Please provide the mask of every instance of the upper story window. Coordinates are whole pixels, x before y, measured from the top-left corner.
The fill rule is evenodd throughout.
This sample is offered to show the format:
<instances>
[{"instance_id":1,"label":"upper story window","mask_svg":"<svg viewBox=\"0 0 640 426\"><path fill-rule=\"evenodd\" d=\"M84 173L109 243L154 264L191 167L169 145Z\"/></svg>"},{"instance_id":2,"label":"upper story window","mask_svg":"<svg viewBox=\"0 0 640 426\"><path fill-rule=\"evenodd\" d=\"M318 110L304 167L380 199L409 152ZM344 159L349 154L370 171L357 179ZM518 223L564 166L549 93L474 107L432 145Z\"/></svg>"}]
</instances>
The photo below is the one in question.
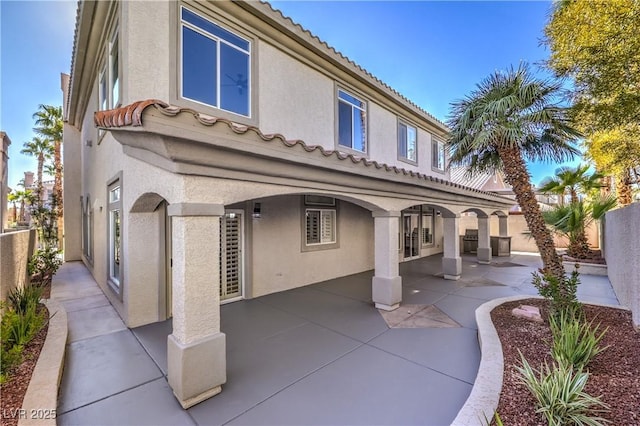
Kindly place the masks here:
<instances>
[{"instance_id":1,"label":"upper story window","mask_svg":"<svg viewBox=\"0 0 640 426\"><path fill-rule=\"evenodd\" d=\"M367 125L366 118L366 103L355 96L340 89L338 91L338 145L345 147L364 153L367 149L367 134L366 129Z\"/></svg>"},{"instance_id":2,"label":"upper story window","mask_svg":"<svg viewBox=\"0 0 640 426\"><path fill-rule=\"evenodd\" d=\"M98 89L99 103L99 109L104 110L116 108L120 105L120 77L119 50L118 31L116 27L112 34L107 45L106 52L106 58L99 76L99 85Z\"/></svg>"},{"instance_id":3,"label":"upper story window","mask_svg":"<svg viewBox=\"0 0 640 426\"><path fill-rule=\"evenodd\" d=\"M400 159L407 160L411 162L417 162L417 128L402 122L399 122L398 127L398 156Z\"/></svg>"},{"instance_id":4,"label":"upper story window","mask_svg":"<svg viewBox=\"0 0 640 426\"><path fill-rule=\"evenodd\" d=\"M432 168L437 171L444 172L445 168L445 146L443 142L434 138L432 140Z\"/></svg>"},{"instance_id":5,"label":"upper story window","mask_svg":"<svg viewBox=\"0 0 640 426\"><path fill-rule=\"evenodd\" d=\"M244 116L250 116L251 91L250 78L251 45L249 41L182 7L181 15L181 97Z\"/></svg>"}]
</instances>

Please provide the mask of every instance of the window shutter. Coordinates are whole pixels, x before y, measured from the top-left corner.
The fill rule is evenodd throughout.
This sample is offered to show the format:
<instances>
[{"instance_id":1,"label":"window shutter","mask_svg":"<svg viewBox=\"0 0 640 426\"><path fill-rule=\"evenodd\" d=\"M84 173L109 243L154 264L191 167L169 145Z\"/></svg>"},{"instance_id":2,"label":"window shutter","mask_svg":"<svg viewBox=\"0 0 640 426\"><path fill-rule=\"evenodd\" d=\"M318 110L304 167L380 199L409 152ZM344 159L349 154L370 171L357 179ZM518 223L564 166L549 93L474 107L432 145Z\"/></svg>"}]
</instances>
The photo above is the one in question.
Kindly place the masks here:
<instances>
[{"instance_id":1,"label":"window shutter","mask_svg":"<svg viewBox=\"0 0 640 426\"><path fill-rule=\"evenodd\" d=\"M322 234L321 238L323 243L334 242L335 240L335 211L329 210L322 210Z\"/></svg>"},{"instance_id":2,"label":"window shutter","mask_svg":"<svg viewBox=\"0 0 640 426\"><path fill-rule=\"evenodd\" d=\"M307 244L315 244L320 243L320 210L306 210L306 240Z\"/></svg>"}]
</instances>

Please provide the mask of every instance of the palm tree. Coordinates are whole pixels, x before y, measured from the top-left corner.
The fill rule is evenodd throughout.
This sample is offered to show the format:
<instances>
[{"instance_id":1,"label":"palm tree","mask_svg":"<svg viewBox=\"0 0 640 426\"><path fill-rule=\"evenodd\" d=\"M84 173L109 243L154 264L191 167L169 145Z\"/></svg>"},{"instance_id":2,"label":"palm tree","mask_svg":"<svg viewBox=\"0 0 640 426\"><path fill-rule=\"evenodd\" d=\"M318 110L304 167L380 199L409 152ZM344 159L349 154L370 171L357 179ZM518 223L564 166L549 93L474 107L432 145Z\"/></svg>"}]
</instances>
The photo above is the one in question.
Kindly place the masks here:
<instances>
[{"instance_id":1,"label":"palm tree","mask_svg":"<svg viewBox=\"0 0 640 426\"><path fill-rule=\"evenodd\" d=\"M37 169L37 183L38 207L41 207L42 200L43 184L42 178L44 165L45 160L50 159L53 155L53 147L49 139L36 136L30 141L24 143L24 149L21 150L21 153L36 157L38 162Z\"/></svg>"},{"instance_id":2,"label":"palm tree","mask_svg":"<svg viewBox=\"0 0 640 426\"><path fill-rule=\"evenodd\" d=\"M564 204L564 198L568 191L571 204L577 203L579 199L578 194L587 194L593 190L602 186L601 181L604 176L597 172L591 174L587 174L590 167L588 164L581 164L574 168L570 167L563 167L556 169L555 177L546 177L541 184L540 189L543 193L549 193L562 196L560 204Z\"/></svg>"},{"instance_id":3,"label":"palm tree","mask_svg":"<svg viewBox=\"0 0 640 426\"><path fill-rule=\"evenodd\" d=\"M12 203L13 207L13 222L17 224L18 215L17 214L17 206L16 204L19 200L18 192L17 190L13 190L8 194L7 198L8 202Z\"/></svg>"},{"instance_id":4,"label":"palm tree","mask_svg":"<svg viewBox=\"0 0 640 426\"><path fill-rule=\"evenodd\" d=\"M615 207L617 203L617 199L615 195L595 197L591 202L586 202L582 200L577 201L568 205L558 206L551 210L543 212L544 219L558 234L566 236L570 242L567 250L567 254L572 257L578 259L583 259L588 257L591 252L586 236L586 228L595 220L600 220L605 214L608 211Z\"/></svg>"},{"instance_id":5,"label":"palm tree","mask_svg":"<svg viewBox=\"0 0 640 426\"><path fill-rule=\"evenodd\" d=\"M33 201L33 192L29 189L25 189L21 190L16 190L15 192L16 200L20 202L20 212L17 222L26 222L26 217L25 213L26 211L26 203L31 204Z\"/></svg>"},{"instance_id":6,"label":"palm tree","mask_svg":"<svg viewBox=\"0 0 640 426\"><path fill-rule=\"evenodd\" d=\"M536 79L532 76L527 65L522 64L516 69L512 68L505 72L497 72L484 79L470 95L453 103L448 124L451 130L448 145L451 151L451 164L467 166L470 174L486 171L502 171L506 180L511 186L541 255L544 273L564 282L565 274L561 260L556 251L551 232L547 227L538 205L531 183L525 160L562 162L580 153L572 144L581 134L569 125L566 110L555 104L554 99L560 89L560 84Z\"/></svg>"},{"instance_id":7,"label":"palm tree","mask_svg":"<svg viewBox=\"0 0 640 426\"><path fill-rule=\"evenodd\" d=\"M33 130L37 134L53 141L53 150L54 182L52 202L52 208L56 213L58 220L58 229L62 230L63 204L62 177L63 171L61 156L61 148L63 137L63 130L62 107L40 104L37 112L33 114L36 126Z\"/></svg>"}]
</instances>

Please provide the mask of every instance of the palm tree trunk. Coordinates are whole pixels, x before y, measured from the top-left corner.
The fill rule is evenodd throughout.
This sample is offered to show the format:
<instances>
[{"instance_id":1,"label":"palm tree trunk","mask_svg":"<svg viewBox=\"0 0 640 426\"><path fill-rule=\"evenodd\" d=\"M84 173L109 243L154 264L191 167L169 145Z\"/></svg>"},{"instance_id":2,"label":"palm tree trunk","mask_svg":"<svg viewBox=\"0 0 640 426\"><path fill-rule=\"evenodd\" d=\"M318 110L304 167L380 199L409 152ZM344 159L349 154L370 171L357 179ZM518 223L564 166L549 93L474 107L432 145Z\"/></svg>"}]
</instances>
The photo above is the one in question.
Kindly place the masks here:
<instances>
[{"instance_id":1,"label":"palm tree trunk","mask_svg":"<svg viewBox=\"0 0 640 426\"><path fill-rule=\"evenodd\" d=\"M37 176L38 181L37 185L38 203L37 207L39 208L42 207L43 191L43 183L42 179L43 179L44 156L41 154L38 155Z\"/></svg>"},{"instance_id":2,"label":"palm tree trunk","mask_svg":"<svg viewBox=\"0 0 640 426\"><path fill-rule=\"evenodd\" d=\"M63 210L62 177L61 148L61 141L54 141L54 164L55 172L53 194L54 192L53 200L57 218L57 227L58 239L59 243L63 233Z\"/></svg>"},{"instance_id":3,"label":"palm tree trunk","mask_svg":"<svg viewBox=\"0 0 640 426\"><path fill-rule=\"evenodd\" d=\"M616 190L618 199L618 203L622 206L625 206L631 204L632 200L631 175L629 169L625 169L623 174L616 176Z\"/></svg>"},{"instance_id":4,"label":"palm tree trunk","mask_svg":"<svg viewBox=\"0 0 640 426\"><path fill-rule=\"evenodd\" d=\"M552 275L562 282L565 276L565 272L561 260L556 251L552 235L547 227L540 211L539 206L530 182L530 177L518 147L511 148L499 148L498 153L503 163L506 181L511 185L517 201L521 208L530 231L535 241L542 258L543 264L543 273Z\"/></svg>"}]
</instances>

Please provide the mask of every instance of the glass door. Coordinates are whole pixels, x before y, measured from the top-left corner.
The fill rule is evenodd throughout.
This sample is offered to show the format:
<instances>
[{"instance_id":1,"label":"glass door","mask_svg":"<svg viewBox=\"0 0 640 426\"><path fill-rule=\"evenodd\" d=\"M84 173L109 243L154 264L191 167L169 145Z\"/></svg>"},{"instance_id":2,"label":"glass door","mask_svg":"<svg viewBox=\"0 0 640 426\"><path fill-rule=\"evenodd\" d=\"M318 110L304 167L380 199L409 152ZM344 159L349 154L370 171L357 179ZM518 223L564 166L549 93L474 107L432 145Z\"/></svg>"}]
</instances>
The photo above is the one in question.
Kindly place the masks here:
<instances>
[{"instance_id":1,"label":"glass door","mask_svg":"<svg viewBox=\"0 0 640 426\"><path fill-rule=\"evenodd\" d=\"M419 221L420 215L417 213L403 213L403 241L404 259L410 259L418 257L420 253L420 226Z\"/></svg>"}]
</instances>

